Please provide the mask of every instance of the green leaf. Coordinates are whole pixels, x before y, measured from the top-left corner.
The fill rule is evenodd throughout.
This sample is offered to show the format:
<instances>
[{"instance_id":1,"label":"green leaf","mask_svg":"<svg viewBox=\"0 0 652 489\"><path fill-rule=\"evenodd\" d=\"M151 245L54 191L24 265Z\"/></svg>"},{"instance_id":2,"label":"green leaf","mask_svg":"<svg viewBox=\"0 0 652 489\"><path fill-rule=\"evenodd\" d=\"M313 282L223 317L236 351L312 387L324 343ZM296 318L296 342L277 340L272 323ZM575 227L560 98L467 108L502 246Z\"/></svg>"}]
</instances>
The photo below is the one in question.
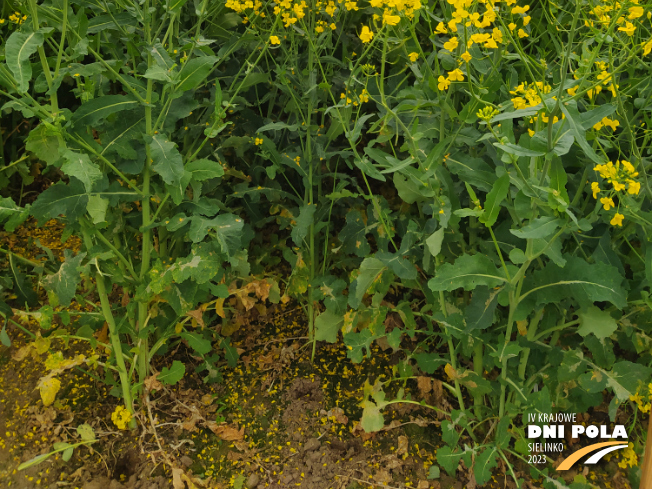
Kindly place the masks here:
<instances>
[{"instance_id":1,"label":"green leaf","mask_svg":"<svg viewBox=\"0 0 652 489\"><path fill-rule=\"evenodd\" d=\"M181 337L188 342L188 345L194 350L201 355L204 355L210 352L213 348L210 340L204 338L201 334L192 332L186 332L181 334Z\"/></svg>"},{"instance_id":2,"label":"green leaf","mask_svg":"<svg viewBox=\"0 0 652 489\"><path fill-rule=\"evenodd\" d=\"M491 190L487 195L483 215L478 219L488 227L495 225L500 209L500 205L507 195L510 187L510 177L508 173L505 173L495 182Z\"/></svg>"},{"instance_id":3,"label":"green leaf","mask_svg":"<svg viewBox=\"0 0 652 489\"><path fill-rule=\"evenodd\" d=\"M599 339L603 339L612 335L617 329L617 322L609 313L595 306L591 306L581 310L578 313L580 321L580 325L577 331L580 335L584 337L592 333Z\"/></svg>"},{"instance_id":4,"label":"green leaf","mask_svg":"<svg viewBox=\"0 0 652 489\"><path fill-rule=\"evenodd\" d=\"M296 224L292 229L291 236L295 245L301 247L310 227L313 222L314 213L318 207L314 204L307 204L301 208L298 218L296 220Z\"/></svg>"},{"instance_id":5,"label":"green leaf","mask_svg":"<svg viewBox=\"0 0 652 489\"><path fill-rule=\"evenodd\" d=\"M592 147L586 140L586 130L584 129L582 120L575 101L569 101L559 105L566 119L576 140L586 155L594 162L600 164L604 162L595 152Z\"/></svg>"},{"instance_id":6,"label":"green leaf","mask_svg":"<svg viewBox=\"0 0 652 489\"><path fill-rule=\"evenodd\" d=\"M451 291L460 288L467 290L472 290L481 284L491 288L495 287L506 281L490 258L485 255L479 254L471 255L465 254L458 258L454 264L447 263L439 267L434 277L428 283L430 289L435 292L442 291Z\"/></svg>"},{"instance_id":7,"label":"green leaf","mask_svg":"<svg viewBox=\"0 0 652 489\"><path fill-rule=\"evenodd\" d=\"M12 342L9 336L6 331L6 327L7 321L5 321L3 325L2 330L0 330L0 343L1 343L6 347L11 347Z\"/></svg>"},{"instance_id":8,"label":"green leaf","mask_svg":"<svg viewBox=\"0 0 652 489\"><path fill-rule=\"evenodd\" d=\"M457 175L461 180L476 188L488 192L492 189L493 185L497 178L494 169L482 159L469 156L470 155L459 152L460 153L454 153L446 159L446 164L450 172Z\"/></svg>"},{"instance_id":9,"label":"green leaf","mask_svg":"<svg viewBox=\"0 0 652 489\"><path fill-rule=\"evenodd\" d=\"M549 196L549 204L552 208L562 212L567 208L570 202L566 188L568 178L563 165L561 158L554 157L551 164L549 173L550 177L550 187L554 191ZM560 204L559 200L563 201L563 204Z\"/></svg>"},{"instance_id":10,"label":"green leaf","mask_svg":"<svg viewBox=\"0 0 652 489\"><path fill-rule=\"evenodd\" d=\"M182 8L188 0L166 0L166 10L171 13L175 14L179 14Z\"/></svg>"},{"instance_id":11,"label":"green leaf","mask_svg":"<svg viewBox=\"0 0 652 489\"><path fill-rule=\"evenodd\" d=\"M29 90L29 86L32 76L32 67L29 59L44 42L44 33L52 29L40 29L35 32L26 25L24 29L12 33L6 41L4 52L7 66L12 73L17 85L17 89L20 93L24 93Z\"/></svg>"},{"instance_id":12,"label":"green leaf","mask_svg":"<svg viewBox=\"0 0 652 489\"><path fill-rule=\"evenodd\" d=\"M175 88L176 92L181 92L193 89L200 85L207 77L212 70L215 63L217 62L218 58L213 56L204 56L200 57L194 58L184 64L179 73L178 78L178 82Z\"/></svg>"},{"instance_id":13,"label":"green leaf","mask_svg":"<svg viewBox=\"0 0 652 489\"><path fill-rule=\"evenodd\" d=\"M17 470L20 471L35 465L37 465L46 460L51 456L55 453L54 452L50 452L45 454L39 455L21 464L17 467Z\"/></svg>"},{"instance_id":14,"label":"green leaf","mask_svg":"<svg viewBox=\"0 0 652 489\"><path fill-rule=\"evenodd\" d=\"M335 343L337 340L337 335L339 330L343 324L344 320L342 315L336 314L327 309L315 319L315 341L326 341L330 343Z\"/></svg>"},{"instance_id":15,"label":"green leaf","mask_svg":"<svg viewBox=\"0 0 652 489\"><path fill-rule=\"evenodd\" d=\"M62 171L69 176L75 177L82 182L87 192L91 192L94 184L104 176L97 164L93 163L88 155L84 153L79 153L66 149L60 154L65 160L61 167Z\"/></svg>"},{"instance_id":16,"label":"green leaf","mask_svg":"<svg viewBox=\"0 0 652 489\"><path fill-rule=\"evenodd\" d=\"M390 252L378 251L375 256L378 259L394 272L398 277L404 280L412 280L416 279L418 274L415 266L409 261L408 257L399 251L395 254L389 253Z\"/></svg>"},{"instance_id":17,"label":"green leaf","mask_svg":"<svg viewBox=\"0 0 652 489\"><path fill-rule=\"evenodd\" d=\"M87 210L92 219L93 224L98 224L106 220L106 215L109 203L108 199L106 199L98 195L91 195L88 199Z\"/></svg>"},{"instance_id":18,"label":"green leaf","mask_svg":"<svg viewBox=\"0 0 652 489\"><path fill-rule=\"evenodd\" d=\"M181 362L177 360L174 360L170 368L164 367L161 371L157 379L167 385L173 385L180 381L183 377L185 373L185 365Z\"/></svg>"},{"instance_id":19,"label":"green leaf","mask_svg":"<svg viewBox=\"0 0 652 489\"><path fill-rule=\"evenodd\" d=\"M360 363L363 358L363 348L368 353L373 340L375 339L372 333L369 329L363 329L360 333L354 332L350 332L343 335L344 342L348 349L347 356L350 359L355 363Z\"/></svg>"},{"instance_id":20,"label":"green leaf","mask_svg":"<svg viewBox=\"0 0 652 489\"><path fill-rule=\"evenodd\" d=\"M346 214L346 223L340 232L338 237L343 244L344 251L348 254L352 255L354 254L359 257L367 257L371 252L371 248L366 237L366 229L364 220L361 213L357 210L352 210ZM652 256L652 251L649 255Z\"/></svg>"},{"instance_id":21,"label":"green leaf","mask_svg":"<svg viewBox=\"0 0 652 489\"><path fill-rule=\"evenodd\" d=\"M55 293L62 307L66 307L70 305L72 299L74 298L77 287L81 280L80 273L78 269L86 255L85 251L74 256L70 250L66 249L64 253L65 260L56 274L49 275L43 280L44 286L46 289Z\"/></svg>"},{"instance_id":22,"label":"green leaf","mask_svg":"<svg viewBox=\"0 0 652 489\"><path fill-rule=\"evenodd\" d=\"M438 256L441 251L441 247L443 242L444 236L444 230L445 229L441 228L436 231L429 237L425 240L429 251L433 257Z\"/></svg>"},{"instance_id":23,"label":"green leaf","mask_svg":"<svg viewBox=\"0 0 652 489\"><path fill-rule=\"evenodd\" d=\"M94 430L89 424L85 423L77 426L77 432L80 437L83 441L88 441L88 442L96 440L96 436Z\"/></svg>"},{"instance_id":24,"label":"green leaf","mask_svg":"<svg viewBox=\"0 0 652 489\"><path fill-rule=\"evenodd\" d=\"M130 95L108 95L92 99L84 104L73 113L72 117L72 121L74 125L81 128L94 127L102 120L113 114L138 107L140 103Z\"/></svg>"},{"instance_id":25,"label":"green leaf","mask_svg":"<svg viewBox=\"0 0 652 489\"><path fill-rule=\"evenodd\" d=\"M497 293L492 294L486 286L480 286L474 290L471 301L464 311L466 326L465 332L470 332L476 329L485 329L491 326L493 323L494 312L498 304L497 297Z\"/></svg>"},{"instance_id":26,"label":"green leaf","mask_svg":"<svg viewBox=\"0 0 652 489\"><path fill-rule=\"evenodd\" d=\"M533 280L529 284L529 290L521 295L521 300L530 295L535 294L537 304L558 303L569 298L576 300L582 308L589 308L594 302L609 301L621 310L627 306L626 292L622 285L623 277L618 273L618 269L604 263L590 264L578 257L567 256L567 265L562 268L555 264L550 262L542 269L532 275Z\"/></svg>"},{"instance_id":27,"label":"green leaf","mask_svg":"<svg viewBox=\"0 0 652 489\"><path fill-rule=\"evenodd\" d=\"M26 142L26 149L34 154L41 160L48 164L52 164L59 160L59 146L61 134L59 129L49 124L41 123L29 132Z\"/></svg>"},{"instance_id":28,"label":"green leaf","mask_svg":"<svg viewBox=\"0 0 652 489\"><path fill-rule=\"evenodd\" d=\"M453 478L456 474L458 465L463 454L459 452L455 452L448 446L444 446L436 450L436 459L440 466L444 468L448 474Z\"/></svg>"},{"instance_id":29,"label":"green leaf","mask_svg":"<svg viewBox=\"0 0 652 489\"><path fill-rule=\"evenodd\" d=\"M368 158L364 157L360 158L356 157L354 161L355 166L359 169L366 175L377 180L384 182L387 180L374 166L369 160Z\"/></svg>"},{"instance_id":30,"label":"green leaf","mask_svg":"<svg viewBox=\"0 0 652 489\"><path fill-rule=\"evenodd\" d=\"M214 178L222 177L224 174L224 169L220 163L206 159L200 159L189 163L185 166L185 170L191 174L194 181L203 181Z\"/></svg>"},{"instance_id":31,"label":"green leaf","mask_svg":"<svg viewBox=\"0 0 652 489\"><path fill-rule=\"evenodd\" d=\"M418 353L413 356L417 363L417 365L424 373L432 375L437 369L448 362L446 359L442 358L436 353L430 352L432 353Z\"/></svg>"},{"instance_id":32,"label":"green leaf","mask_svg":"<svg viewBox=\"0 0 652 489\"><path fill-rule=\"evenodd\" d=\"M83 215L86 211L86 206L88 203L88 195L84 189L82 184L79 180L74 179L67 185L63 182L59 182L47 188L45 191L40 193L30 210L32 214L39 223L58 217L63 214L72 221Z\"/></svg>"},{"instance_id":33,"label":"green leaf","mask_svg":"<svg viewBox=\"0 0 652 489\"><path fill-rule=\"evenodd\" d=\"M427 478L429 480L438 479L440 476L440 470L439 466L435 465L431 465L433 466L430 466Z\"/></svg>"},{"instance_id":34,"label":"green leaf","mask_svg":"<svg viewBox=\"0 0 652 489\"><path fill-rule=\"evenodd\" d=\"M21 208L16 205L11 197L4 198L0 197L0 222L6 221L4 228L8 232L13 232L17 226L24 222L29 215L29 210L27 209Z\"/></svg>"},{"instance_id":35,"label":"green leaf","mask_svg":"<svg viewBox=\"0 0 652 489\"><path fill-rule=\"evenodd\" d=\"M161 134L151 137L149 144L151 155L153 161L152 165L152 169L160 175L166 184L173 186L179 185L184 174L184 170L182 157L176 147L176 144L170 141Z\"/></svg>"},{"instance_id":36,"label":"green leaf","mask_svg":"<svg viewBox=\"0 0 652 489\"><path fill-rule=\"evenodd\" d=\"M562 223L562 220L552 216L544 216L535 219L525 226L520 229L510 229L510 232L515 236L522 239L538 239L545 238L553 234Z\"/></svg>"},{"instance_id":37,"label":"green leaf","mask_svg":"<svg viewBox=\"0 0 652 489\"><path fill-rule=\"evenodd\" d=\"M497 465L497 455L495 447L489 447L483 451L480 455L476 456L474 466L474 473L476 481L481 487L491 479L492 471Z\"/></svg>"},{"instance_id":38,"label":"green leaf","mask_svg":"<svg viewBox=\"0 0 652 489\"><path fill-rule=\"evenodd\" d=\"M580 119L584 130L591 130L595 124L599 122L604 118L609 116L616 111L617 107L611 104L601 104L595 108L587 112L585 112L580 114Z\"/></svg>"},{"instance_id":39,"label":"green leaf","mask_svg":"<svg viewBox=\"0 0 652 489\"><path fill-rule=\"evenodd\" d=\"M236 348L230 345L231 338L224 338L221 342L221 346L223 347L226 359L228 364L231 368L236 368L239 357L239 354Z\"/></svg>"},{"instance_id":40,"label":"green leaf","mask_svg":"<svg viewBox=\"0 0 652 489\"><path fill-rule=\"evenodd\" d=\"M499 144L501 143L494 143L494 145L509 154L512 154L518 156L533 157L544 156L546 152L529 149L512 143Z\"/></svg>"},{"instance_id":41,"label":"green leaf","mask_svg":"<svg viewBox=\"0 0 652 489\"><path fill-rule=\"evenodd\" d=\"M354 308L358 307L367 291L371 286L382 274L387 267L382 261L374 257L366 257L360 265L360 272L355 280L356 286L354 295L350 295L349 300L349 304Z\"/></svg>"},{"instance_id":42,"label":"green leaf","mask_svg":"<svg viewBox=\"0 0 652 489\"><path fill-rule=\"evenodd\" d=\"M541 108L541 104L525 109L520 109L515 111L509 112L504 112L493 117L490 122L494 123L499 121L531 116L536 115Z\"/></svg>"}]
</instances>

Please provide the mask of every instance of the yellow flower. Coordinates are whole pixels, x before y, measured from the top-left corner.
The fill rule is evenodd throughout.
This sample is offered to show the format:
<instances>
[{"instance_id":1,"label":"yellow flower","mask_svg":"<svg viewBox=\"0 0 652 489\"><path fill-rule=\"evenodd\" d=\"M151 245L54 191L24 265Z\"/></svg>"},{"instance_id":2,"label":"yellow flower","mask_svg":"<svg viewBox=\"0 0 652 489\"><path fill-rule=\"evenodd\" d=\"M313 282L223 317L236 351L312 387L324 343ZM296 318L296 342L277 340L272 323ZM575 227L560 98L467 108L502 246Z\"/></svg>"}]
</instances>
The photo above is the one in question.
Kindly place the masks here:
<instances>
[{"instance_id":1,"label":"yellow flower","mask_svg":"<svg viewBox=\"0 0 652 489\"><path fill-rule=\"evenodd\" d=\"M280 43L278 36L274 36L270 36L269 40L271 44L275 45L279 45Z\"/></svg>"},{"instance_id":2,"label":"yellow flower","mask_svg":"<svg viewBox=\"0 0 652 489\"><path fill-rule=\"evenodd\" d=\"M458 47L459 43L458 39L457 37L453 37L443 45L444 49L445 49L452 52L454 50Z\"/></svg>"},{"instance_id":3,"label":"yellow flower","mask_svg":"<svg viewBox=\"0 0 652 489\"><path fill-rule=\"evenodd\" d=\"M458 68L454 70L449 72L448 73L448 79L451 81L464 81L464 76L462 71Z\"/></svg>"},{"instance_id":4,"label":"yellow flower","mask_svg":"<svg viewBox=\"0 0 652 489\"><path fill-rule=\"evenodd\" d=\"M255 142L254 140L255 145L262 145L263 143L263 139L259 138L255 138Z\"/></svg>"},{"instance_id":5,"label":"yellow flower","mask_svg":"<svg viewBox=\"0 0 652 489\"><path fill-rule=\"evenodd\" d=\"M646 56L652 52L652 40L650 40L647 42L642 44L643 46L643 56Z\"/></svg>"},{"instance_id":6,"label":"yellow flower","mask_svg":"<svg viewBox=\"0 0 652 489\"><path fill-rule=\"evenodd\" d=\"M517 26L516 24L512 22L513 23L508 24L508 27L510 31L514 31L514 30Z\"/></svg>"},{"instance_id":7,"label":"yellow flower","mask_svg":"<svg viewBox=\"0 0 652 489\"><path fill-rule=\"evenodd\" d=\"M443 22L439 22L436 28L435 33L445 34L449 31L448 30Z\"/></svg>"},{"instance_id":8,"label":"yellow flower","mask_svg":"<svg viewBox=\"0 0 652 489\"><path fill-rule=\"evenodd\" d=\"M621 226L622 228L622 222L625 216L617 212L614 216L610 222L611 225L616 226Z\"/></svg>"},{"instance_id":9,"label":"yellow flower","mask_svg":"<svg viewBox=\"0 0 652 489\"><path fill-rule=\"evenodd\" d=\"M359 36L363 43L367 43L371 41L373 38L373 33L369 28L368 26L363 26L361 32Z\"/></svg>"},{"instance_id":10,"label":"yellow flower","mask_svg":"<svg viewBox=\"0 0 652 489\"><path fill-rule=\"evenodd\" d=\"M387 9L386 9L383 14L383 23L392 26L396 26L400 21L400 16L391 14L391 10Z\"/></svg>"},{"instance_id":11,"label":"yellow flower","mask_svg":"<svg viewBox=\"0 0 652 489\"><path fill-rule=\"evenodd\" d=\"M628 19L632 20L643 16L644 12L643 8L639 6L634 6L636 7L631 7L628 9L629 11Z\"/></svg>"},{"instance_id":12,"label":"yellow flower","mask_svg":"<svg viewBox=\"0 0 652 489\"><path fill-rule=\"evenodd\" d=\"M439 76L438 81L438 89L441 90L447 90L450 85L451 81L443 76Z\"/></svg>"},{"instance_id":13,"label":"yellow flower","mask_svg":"<svg viewBox=\"0 0 652 489\"><path fill-rule=\"evenodd\" d=\"M632 37L634 33L636 29L636 28L632 23L628 22L626 22L626 26L624 27L620 27L619 26L618 31L625 32L628 36Z\"/></svg>"},{"instance_id":14,"label":"yellow flower","mask_svg":"<svg viewBox=\"0 0 652 489\"><path fill-rule=\"evenodd\" d=\"M494 28L492 32L492 38L498 43L502 43L503 41L503 35L499 28Z\"/></svg>"},{"instance_id":15,"label":"yellow flower","mask_svg":"<svg viewBox=\"0 0 652 489\"><path fill-rule=\"evenodd\" d=\"M591 187L591 189L593 193L593 198L596 199L597 199L597 195L601 190L599 187L599 186L598 182L592 182Z\"/></svg>"},{"instance_id":16,"label":"yellow flower","mask_svg":"<svg viewBox=\"0 0 652 489\"><path fill-rule=\"evenodd\" d=\"M615 191L619 192L625 189L626 188L625 184L622 183L614 180L612 183Z\"/></svg>"},{"instance_id":17,"label":"yellow flower","mask_svg":"<svg viewBox=\"0 0 652 489\"><path fill-rule=\"evenodd\" d=\"M625 160L621 160L621 162L620 162L625 169L630 175L634 176L638 176L638 171L637 173L634 167L630 162Z\"/></svg>"},{"instance_id":18,"label":"yellow flower","mask_svg":"<svg viewBox=\"0 0 652 489\"><path fill-rule=\"evenodd\" d=\"M529 5L527 5L523 7L518 6L513 8L511 11L511 13L515 15L518 14L523 14L529 10Z\"/></svg>"},{"instance_id":19,"label":"yellow flower","mask_svg":"<svg viewBox=\"0 0 652 489\"><path fill-rule=\"evenodd\" d=\"M337 27L335 23L331 23L329 27L332 29L330 30L336 30Z\"/></svg>"},{"instance_id":20,"label":"yellow flower","mask_svg":"<svg viewBox=\"0 0 652 489\"><path fill-rule=\"evenodd\" d=\"M531 16L525 16L523 19L523 26L527 26L531 20Z\"/></svg>"},{"instance_id":21,"label":"yellow flower","mask_svg":"<svg viewBox=\"0 0 652 489\"><path fill-rule=\"evenodd\" d=\"M419 55L417 52L412 52L408 54L408 56L411 62L415 62L418 59Z\"/></svg>"},{"instance_id":22,"label":"yellow flower","mask_svg":"<svg viewBox=\"0 0 652 489\"><path fill-rule=\"evenodd\" d=\"M111 418L113 422L118 428L122 430L126 429L128 425L132 418L132 414L122 405L118 405L113 413L112 412Z\"/></svg>"},{"instance_id":23,"label":"yellow flower","mask_svg":"<svg viewBox=\"0 0 652 489\"><path fill-rule=\"evenodd\" d=\"M641 184L638 182L633 180L629 180L627 181L628 185L628 193L634 195L638 195L640 191Z\"/></svg>"},{"instance_id":24,"label":"yellow flower","mask_svg":"<svg viewBox=\"0 0 652 489\"><path fill-rule=\"evenodd\" d=\"M535 131L529 128L527 130L529 135L531 136L529 137L533 137L535 135Z\"/></svg>"},{"instance_id":25,"label":"yellow flower","mask_svg":"<svg viewBox=\"0 0 652 489\"><path fill-rule=\"evenodd\" d=\"M519 29L517 33L519 38L523 38L528 37L528 35L523 29Z\"/></svg>"},{"instance_id":26,"label":"yellow flower","mask_svg":"<svg viewBox=\"0 0 652 489\"><path fill-rule=\"evenodd\" d=\"M604 197L600 199L600 201L603 205L604 210L608 211L610 208L615 207L615 205L613 199L609 197Z\"/></svg>"},{"instance_id":27,"label":"yellow flower","mask_svg":"<svg viewBox=\"0 0 652 489\"><path fill-rule=\"evenodd\" d=\"M471 54L467 51L465 51L461 56L465 62L469 62L472 58Z\"/></svg>"}]
</instances>

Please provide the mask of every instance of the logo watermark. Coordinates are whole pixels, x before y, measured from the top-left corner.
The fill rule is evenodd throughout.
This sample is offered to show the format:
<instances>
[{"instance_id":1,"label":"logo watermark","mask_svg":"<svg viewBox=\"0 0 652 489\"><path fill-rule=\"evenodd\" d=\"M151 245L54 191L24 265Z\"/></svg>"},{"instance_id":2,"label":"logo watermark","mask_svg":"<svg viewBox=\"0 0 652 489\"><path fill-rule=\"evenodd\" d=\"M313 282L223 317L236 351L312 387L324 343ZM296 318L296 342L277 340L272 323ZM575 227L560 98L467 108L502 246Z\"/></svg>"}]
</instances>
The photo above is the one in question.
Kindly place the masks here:
<instances>
[{"instance_id":1,"label":"logo watermark","mask_svg":"<svg viewBox=\"0 0 652 489\"><path fill-rule=\"evenodd\" d=\"M582 464L589 465L596 464L606 455L614 451L628 447L628 435L624 425L614 425L613 430L607 425L585 425L578 422L577 413L550 413L528 414L527 436L528 440L546 440L542 442L528 442L528 450L530 454L529 463L534 464L548 463L549 454L561 454L566 448L565 440L568 433L573 440L602 440L577 450L566 457L556 470L561 471L568 470L584 457L590 455ZM567 425L570 425L570 431L567 431Z\"/></svg>"}]
</instances>

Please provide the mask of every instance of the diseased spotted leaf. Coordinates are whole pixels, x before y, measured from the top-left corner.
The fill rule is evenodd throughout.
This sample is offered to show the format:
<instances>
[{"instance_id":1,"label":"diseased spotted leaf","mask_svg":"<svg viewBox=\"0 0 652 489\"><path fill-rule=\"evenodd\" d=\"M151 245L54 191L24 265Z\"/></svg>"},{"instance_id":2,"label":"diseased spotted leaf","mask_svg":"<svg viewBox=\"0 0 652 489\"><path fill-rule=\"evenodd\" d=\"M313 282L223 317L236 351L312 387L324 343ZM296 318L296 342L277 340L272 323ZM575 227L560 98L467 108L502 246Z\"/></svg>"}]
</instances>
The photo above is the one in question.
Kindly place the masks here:
<instances>
[{"instance_id":1,"label":"diseased spotted leaf","mask_svg":"<svg viewBox=\"0 0 652 489\"><path fill-rule=\"evenodd\" d=\"M61 306L66 307L70 305L71 301L74 296L81 278L78 268L86 255L85 251L74 256L70 250L66 249L64 252L65 259L58 272L47 277L43 281L46 289L55 293Z\"/></svg>"},{"instance_id":2,"label":"diseased spotted leaf","mask_svg":"<svg viewBox=\"0 0 652 489\"><path fill-rule=\"evenodd\" d=\"M360 272L355 281L355 294L349 296L349 304L354 308L358 307L367 291L375 281L381 277L383 272L387 267L382 261L374 257L366 257L360 265Z\"/></svg>"}]
</instances>

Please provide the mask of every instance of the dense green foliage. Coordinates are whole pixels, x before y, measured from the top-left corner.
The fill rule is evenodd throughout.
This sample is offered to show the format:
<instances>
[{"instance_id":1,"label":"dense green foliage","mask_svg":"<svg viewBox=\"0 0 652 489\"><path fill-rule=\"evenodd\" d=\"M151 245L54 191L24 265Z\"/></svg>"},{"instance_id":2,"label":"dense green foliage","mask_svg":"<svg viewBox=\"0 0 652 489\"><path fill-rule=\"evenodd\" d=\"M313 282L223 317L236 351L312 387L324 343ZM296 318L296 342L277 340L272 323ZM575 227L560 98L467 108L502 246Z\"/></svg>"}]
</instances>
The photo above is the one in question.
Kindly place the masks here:
<instances>
[{"instance_id":1,"label":"dense green foliage","mask_svg":"<svg viewBox=\"0 0 652 489\"><path fill-rule=\"evenodd\" d=\"M64 219L67 232L81 237L84 249L41 279L50 300L38 313L53 316L55 306L69 306L83 277L91 277L109 330L112 354L102 364L129 412L133 412L154 355L164 353L171 342L183 340L200 356L207 381L219 381L218 358L236 363L238 354L212 325L220 316L223 328L257 300L297 300L304 305L314 355L317 341L345 341L351 361L360 363L375 340L404 352L390 377L365 384L362 425L368 432L383 428L382 408L394 402L413 402L401 388L396 399L386 399L385 386L421 375L438 375L458 404L442 424L445 446L436 452L440 466L454 476L461 458L483 485L498 462L528 453L520 416L529 412L583 412L607 402L611 420L626 401L648 409L651 354L652 218L647 170L650 151L650 11L634 2L586 1L519 5L514 1L391 2L261 2L48 0L39 5L29 0L0 48L4 117L19 113L32 122L24 155L7 152L16 168L5 174L4 186L29 177L27 162L39 160L56 182L25 207L5 197L0 215L11 230L29 215L40 221ZM173 384L184 375L185 365L175 361L158 379ZM91 340L96 325L84 325L74 334ZM117 305L108 299L116 290L123 299ZM474 443L460 446L461 435Z\"/></svg>"}]
</instances>

